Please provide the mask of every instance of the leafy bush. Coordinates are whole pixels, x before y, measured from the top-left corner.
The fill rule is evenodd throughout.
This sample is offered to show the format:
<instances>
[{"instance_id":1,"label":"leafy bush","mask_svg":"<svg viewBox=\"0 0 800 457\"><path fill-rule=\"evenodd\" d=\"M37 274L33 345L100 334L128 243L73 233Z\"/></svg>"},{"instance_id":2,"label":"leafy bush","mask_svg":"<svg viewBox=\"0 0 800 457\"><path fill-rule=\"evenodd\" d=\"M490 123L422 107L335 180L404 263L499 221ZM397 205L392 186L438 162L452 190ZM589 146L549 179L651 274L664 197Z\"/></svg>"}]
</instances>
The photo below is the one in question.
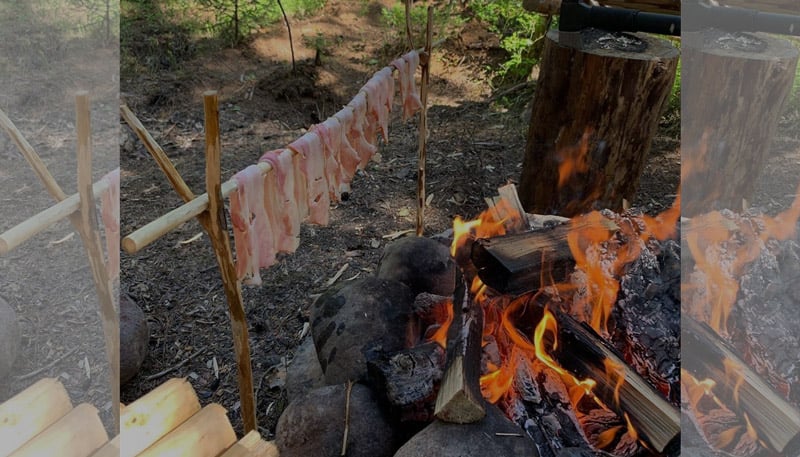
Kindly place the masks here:
<instances>
[{"instance_id":1,"label":"leafy bush","mask_svg":"<svg viewBox=\"0 0 800 457\"><path fill-rule=\"evenodd\" d=\"M479 0L471 2L471 8L476 17L488 25L489 30L499 35L501 47L508 53L508 59L501 64L500 68L495 70L496 75L502 83L510 83L524 81L530 75L533 68L538 62L540 50L543 43L543 38L546 33L547 21L546 16L530 12L523 8L521 0Z\"/></svg>"},{"instance_id":2,"label":"leafy bush","mask_svg":"<svg viewBox=\"0 0 800 457\"><path fill-rule=\"evenodd\" d=\"M465 21L458 13L451 2L438 8L434 8L433 15L433 25L434 33L439 37L445 37L450 36L462 26ZM403 2L398 2L391 7L382 9L381 14L382 23L393 31L394 39L401 38L405 41L405 7ZM415 47L421 48L425 41L427 18L427 7L423 5L412 5L410 12L411 25L413 34L412 39Z\"/></svg>"}]
</instances>

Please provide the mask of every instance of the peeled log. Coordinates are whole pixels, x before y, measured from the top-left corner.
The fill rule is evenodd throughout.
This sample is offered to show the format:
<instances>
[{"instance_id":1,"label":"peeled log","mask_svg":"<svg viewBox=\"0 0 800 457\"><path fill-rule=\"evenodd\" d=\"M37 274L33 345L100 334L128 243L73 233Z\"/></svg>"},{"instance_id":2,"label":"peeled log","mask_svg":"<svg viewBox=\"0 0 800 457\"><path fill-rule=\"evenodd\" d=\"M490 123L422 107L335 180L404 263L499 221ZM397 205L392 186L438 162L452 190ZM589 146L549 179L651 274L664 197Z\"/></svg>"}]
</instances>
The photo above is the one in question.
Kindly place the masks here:
<instances>
[{"instance_id":1,"label":"peeled log","mask_svg":"<svg viewBox=\"0 0 800 457\"><path fill-rule=\"evenodd\" d=\"M774 136L783 107L792 87L798 60L798 49L787 40L764 34L730 34L716 30L684 33L682 49L682 164L687 172L682 180L682 216L693 216L714 209L728 208L734 210L742 208L742 199L749 199L753 194L755 184L767 161L770 143Z\"/></svg>"},{"instance_id":2,"label":"peeled log","mask_svg":"<svg viewBox=\"0 0 800 457\"><path fill-rule=\"evenodd\" d=\"M596 208L607 208L618 211L622 210L624 200L633 200L650 146L674 79L678 61L678 51L669 41L642 34L631 34L646 44L646 48L631 46L617 50L623 44L599 32L582 31L586 49L578 50L563 46L559 31L551 30L547 36L528 134L519 191L522 203L528 213L557 214L569 217ZM586 143L585 168L580 168L559 186L559 167L571 155L578 157L584 134ZM602 43L613 43L608 50L598 46Z\"/></svg>"}]
</instances>

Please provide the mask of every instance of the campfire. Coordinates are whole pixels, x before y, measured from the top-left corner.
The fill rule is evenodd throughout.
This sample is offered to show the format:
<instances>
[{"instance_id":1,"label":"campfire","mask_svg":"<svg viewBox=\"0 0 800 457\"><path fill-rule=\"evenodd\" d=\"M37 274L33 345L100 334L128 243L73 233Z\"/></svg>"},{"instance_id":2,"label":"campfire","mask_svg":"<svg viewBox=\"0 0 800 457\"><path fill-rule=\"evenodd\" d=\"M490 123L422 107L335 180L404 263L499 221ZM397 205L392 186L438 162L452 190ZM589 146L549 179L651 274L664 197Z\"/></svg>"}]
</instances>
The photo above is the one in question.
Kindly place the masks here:
<instances>
[{"instance_id":1,"label":"campfire","mask_svg":"<svg viewBox=\"0 0 800 457\"><path fill-rule=\"evenodd\" d=\"M520 207L513 184L500 189L501 196L490 201L490 208L473 221L455 220L452 232L428 238L402 238L386 248L377 278L368 278L321 297L311 316L311 331L326 385L360 378L378 395L376 405L409 436L395 456L438 455L461 426L470 433L492 437L463 455L580 455L584 452L618 455L678 455L680 440L679 387L680 247L676 241L680 199L662 215L650 217L635 213L594 212L571 219L527 215ZM277 441L286 450L304 441L287 427L298 413L290 405L279 423ZM397 279L409 287L393 284Z\"/></svg>"},{"instance_id":2,"label":"campfire","mask_svg":"<svg viewBox=\"0 0 800 457\"><path fill-rule=\"evenodd\" d=\"M688 280L684 286L682 339L686 354L682 372L683 406L701 439L711 448L737 456L770 455L795 455L800 447L800 412L796 409L800 399L796 387L798 379L792 355L797 353L796 297L790 291L797 276L797 246L794 240L797 220L800 215L800 196L790 208L774 217L750 212L739 214L726 210L703 214L686 222L684 255L693 269L684 272Z\"/></svg>"}]
</instances>

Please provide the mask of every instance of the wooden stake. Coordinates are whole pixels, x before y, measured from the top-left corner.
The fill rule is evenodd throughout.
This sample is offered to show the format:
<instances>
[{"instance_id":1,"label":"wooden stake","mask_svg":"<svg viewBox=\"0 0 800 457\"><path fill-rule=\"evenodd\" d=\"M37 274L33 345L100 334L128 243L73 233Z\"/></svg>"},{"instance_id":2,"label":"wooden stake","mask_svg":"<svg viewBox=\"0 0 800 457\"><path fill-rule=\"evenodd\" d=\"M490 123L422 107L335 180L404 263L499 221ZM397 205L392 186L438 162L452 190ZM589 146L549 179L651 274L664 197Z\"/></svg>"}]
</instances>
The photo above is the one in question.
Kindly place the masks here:
<instances>
[{"instance_id":1,"label":"wooden stake","mask_svg":"<svg viewBox=\"0 0 800 457\"><path fill-rule=\"evenodd\" d=\"M432 48L433 6L428 6L428 12L425 50L423 56L421 68L421 85L420 98L422 106L419 121L419 149L418 172L418 206L416 226L416 232L417 236L422 236L424 231L424 210L426 197L425 192L425 179L427 146L426 142L427 136L427 98Z\"/></svg>"},{"instance_id":2,"label":"wooden stake","mask_svg":"<svg viewBox=\"0 0 800 457\"><path fill-rule=\"evenodd\" d=\"M119 319L116 311L101 241L98 230L92 188L92 153L89 96L86 91L76 93L77 160L78 166L78 188L80 196L80 207L78 223L78 230L86 250L92 273L98 298L102 323L106 344L106 352L110 367L110 385L115 423L115 435L119 430Z\"/></svg>"},{"instance_id":3,"label":"wooden stake","mask_svg":"<svg viewBox=\"0 0 800 457\"><path fill-rule=\"evenodd\" d=\"M204 94L206 152L206 184L209 197L209 235L219 266L230 314L237 365L242 415L245 433L257 429L255 402L246 317L244 310L241 290L233 260L225 217L223 197L221 189L220 164L221 143L220 145L218 110L218 97L216 91L209 91Z\"/></svg>"},{"instance_id":4,"label":"wooden stake","mask_svg":"<svg viewBox=\"0 0 800 457\"><path fill-rule=\"evenodd\" d=\"M717 382L713 392L727 404L730 409L746 413L758 433L759 438L767 443L769 447L781 455L797 455L800 450L800 411L781 397L728 347L711 328L684 314L681 320L681 329L682 353L690 356L682 356L682 366L698 379L709 378ZM731 372L730 368L726 369L726 363L738 372Z\"/></svg>"},{"instance_id":5,"label":"wooden stake","mask_svg":"<svg viewBox=\"0 0 800 457\"><path fill-rule=\"evenodd\" d=\"M51 378L43 378L17 395L0 405L0 457L5 457L57 421L73 408L68 394L64 387L58 380Z\"/></svg>"},{"instance_id":6,"label":"wooden stake","mask_svg":"<svg viewBox=\"0 0 800 457\"><path fill-rule=\"evenodd\" d=\"M470 300L466 285L462 282L456 291L454 302L454 315L447 337L447 366L436 401L435 416L440 420L457 423L470 423L477 422L485 416L484 400L479 385L481 357L481 348L483 325L483 312L479 305Z\"/></svg>"},{"instance_id":7,"label":"wooden stake","mask_svg":"<svg viewBox=\"0 0 800 457\"><path fill-rule=\"evenodd\" d=\"M405 0L405 20L407 41L408 49L409 51L415 49L413 43L412 31L411 22L411 13L410 13L412 5L412 0Z\"/></svg>"}]
</instances>

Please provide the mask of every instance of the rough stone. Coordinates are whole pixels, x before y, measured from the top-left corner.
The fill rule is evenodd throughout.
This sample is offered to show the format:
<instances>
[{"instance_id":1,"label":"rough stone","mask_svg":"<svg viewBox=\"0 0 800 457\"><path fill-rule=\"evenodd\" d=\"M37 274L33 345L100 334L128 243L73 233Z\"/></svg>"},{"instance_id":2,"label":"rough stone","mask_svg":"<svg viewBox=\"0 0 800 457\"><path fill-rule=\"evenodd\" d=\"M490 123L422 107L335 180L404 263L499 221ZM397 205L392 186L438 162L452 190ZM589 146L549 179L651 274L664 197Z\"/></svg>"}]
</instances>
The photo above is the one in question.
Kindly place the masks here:
<instances>
[{"instance_id":1,"label":"rough stone","mask_svg":"<svg viewBox=\"0 0 800 457\"><path fill-rule=\"evenodd\" d=\"M131 297L125 294L120 295L120 315L119 319L120 349L120 383L124 384L131 380L139 371L146 356L149 348L149 330L145 315L139 306L135 303Z\"/></svg>"},{"instance_id":2,"label":"rough stone","mask_svg":"<svg viewBox=\"0 0 800 457\"><path fill-rule=\"evenodd\" d=\"M397 281L368 277L345 284L337 290L325 293L311 310L311 330L320 364L325 375L325 383L330 385L366 379L367 371L367 360L388 353L392 353L418 343L419 325L418 320L413 311L414 293L405 285Z\"/></svg>"},{"instance_id":3,"label":"rough stone","mask_svg":"<svg viewBox=\"0 0 800 457\"><path fill-rule=\"evenodd\" d=\"M455 288L455 264L446 246L432 239L421 237L405 237L388 244L385 248L379 264L377 276L381 278L392 279L402 282L410 287L415 295L424 292L440 295L451 296Z\"/></svg>"},{"instance_id":4,"label":"rough stone","mask_svg":"<svg viewBox=\"0 0 800 457\"><path fill-rule=\"evenodd\" d=\"M295 351L294 357L287 367L287 375L286 382L288 399L291 403L311 390L324 385L324 375L317 356L312 337L308 334Z\"/></svg>"},{"instance_id":5,"label":"rough stone","mask_svg":"<svg viewBox=\"0 0 800 457\"><path fill-rule=\"evenodd\" d=\"M340 457L344 432L346 400L346 385L331 385L312 390L289 404L279 419L276 430L276 444L279 448L281 457ZM349 425L346 456L351 457L391 457L397 448L394 429L382 412L371 390L360 384L354 384L350 396Z\"/></svg>"}]
</instances>

